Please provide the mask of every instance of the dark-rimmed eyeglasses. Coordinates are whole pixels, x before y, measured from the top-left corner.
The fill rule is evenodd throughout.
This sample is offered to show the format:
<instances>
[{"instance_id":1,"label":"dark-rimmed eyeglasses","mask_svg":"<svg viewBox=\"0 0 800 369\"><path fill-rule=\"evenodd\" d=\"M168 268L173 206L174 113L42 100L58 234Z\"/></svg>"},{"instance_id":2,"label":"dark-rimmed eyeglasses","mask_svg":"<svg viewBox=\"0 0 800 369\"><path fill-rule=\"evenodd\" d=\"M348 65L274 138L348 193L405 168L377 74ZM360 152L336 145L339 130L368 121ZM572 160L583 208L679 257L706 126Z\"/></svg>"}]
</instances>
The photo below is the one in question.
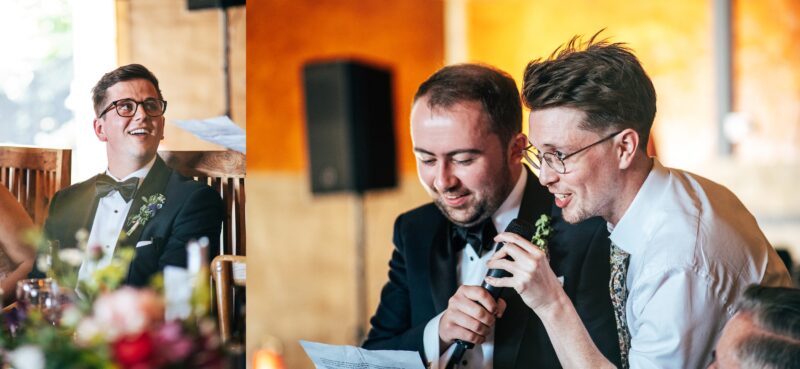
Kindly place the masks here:
<instances>
[{"instance_id":1,"label":"dark-rimmed eyeglasses","mask_svg":"<svg viewBox=\"0 0 800 369\"><path fill-rule=\"evenodd\" d=\"M141 102L128 98L112 101L101 113L97 118L102 118L107 112L115 108L118 115L122 117L133 117L135 114L139 105L143 107L145 114L151 117L157 117L163 115L167 106L167 102L164 100L149 98Z\"/></svg>"},{"instance_id":2,"label":"dark-rimmed eyeglasses","mask_svg":"<svg viewBox=\"0 0 800 369\"><path fill-rule=\"evenodd\" d=\"M624 131L618 131L609 135L570 154L566 154L559 151L541 153L531 144L525 148L523 157L535 169L540 170L542 160L544 160L550 168L561 174L565 174L567 172L564 162L567 159L590 148L608 140L623 132Z\"/></svg>"}]
</instances>

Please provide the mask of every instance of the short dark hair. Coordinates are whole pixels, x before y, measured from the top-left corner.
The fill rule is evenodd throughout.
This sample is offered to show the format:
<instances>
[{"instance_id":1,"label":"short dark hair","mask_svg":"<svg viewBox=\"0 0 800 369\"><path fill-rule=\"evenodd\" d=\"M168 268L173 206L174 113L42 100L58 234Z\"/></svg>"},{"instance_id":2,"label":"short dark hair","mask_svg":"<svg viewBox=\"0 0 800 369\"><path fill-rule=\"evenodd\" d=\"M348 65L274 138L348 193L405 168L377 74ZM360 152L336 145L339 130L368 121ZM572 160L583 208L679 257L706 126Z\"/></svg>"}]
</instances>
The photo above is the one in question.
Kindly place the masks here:
<instances>
[{"instance_id":1,"label":"short dark hair","mask_svg":"<svg viewBox=\"0 0 800 369\"><path fill-rule=\"evenodd\" d=\"M749 314L752 318L755 325L765 331L744 338L737 346L736 354L745 367L772 369L800 368L800 289L781 287L767 287L756 285L748 287L739 303L739 312Z\"/></svg>"},{"instance_id":2,"label":"short dark hair","mask_svg":"<svg viewBox=\"0 0 800 369\"><path fill-rule=\"evenodd\" d=\"M737 354L742 368L781 369L793 369L800 368L800 344L796 341L793 342L779 337L758 334L744 338L737 348Z\"/></svg>"},{"instance_id":3,"label":"short dark hair","mask_svg":"<svg viewBox=\"0 0 800 369\"><path fill-rule=\"evenodd\" d=\"M159 98L163 100L163 98L158 81L154 74L141 64L128 64L120 67L103 75L92 89L92 96L95 113L98 116L106 104L106 93L107 89L119 82L127 81L137 79L144 79L152 83L156 90Z\"/></svg>"},{"instance_id":4,"label":"short dark hair","mask_svg":"<svg viewBox=\"0 0 800 369\"><path fill-rule=\"evenodd\" d=\"M458 64L441 68L420 85L414 97L414 102L423 97L428 97L427 103L430 108L440 107L447 108L461 102L471 101L480 102L490 122L490 131L498 135L503 145L507 145L514 135L521 132L522 120L522 110L519 92L515 81L509 74L491 66L480 64Z\"/></svg>"},{"instance_id":5,"label":"short dark hair","mask_svg":"<svg viewBox=\"0 0 800 369\"><path fill-rule=\"evenodd\" d=\"M606 39L596 40L601 31L594 35L586 42L582 44L580 36L575 36L567 43L556 49L547 60L538 59L531 61L525 69L522 92L524 103L531 110L559 107L575 108L584 112L587 119L581 124L581 128L599 132L632 128L638 133L640 140L640 149L646 150L650 132L656 112L656 94L652 82L631 50L623 43L610 43Z\"/></svg>"}]
</instances>

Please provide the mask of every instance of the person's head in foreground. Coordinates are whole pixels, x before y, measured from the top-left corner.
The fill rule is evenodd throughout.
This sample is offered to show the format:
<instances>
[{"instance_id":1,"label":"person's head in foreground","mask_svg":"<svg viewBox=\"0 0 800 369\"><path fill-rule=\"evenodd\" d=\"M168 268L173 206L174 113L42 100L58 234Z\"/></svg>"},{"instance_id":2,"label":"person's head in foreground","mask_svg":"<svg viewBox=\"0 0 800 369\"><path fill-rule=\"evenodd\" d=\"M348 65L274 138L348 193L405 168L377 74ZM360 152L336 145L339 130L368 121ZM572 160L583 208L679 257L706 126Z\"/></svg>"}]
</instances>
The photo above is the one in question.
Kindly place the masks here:
<instances>
[{"instance_id":1,"label":"person's head in foreground","mask_svg":"<svg viewBox=\"0 0 800 369\"><path fill-rule=\"evenodd\" d=\"M739 304L739 310L725 326L714 351L714 362L708 367L712 369L781 369L800 368L800 289L781 287L766 287L753 285L746 290Z\"/></svg>"}]
</instances>

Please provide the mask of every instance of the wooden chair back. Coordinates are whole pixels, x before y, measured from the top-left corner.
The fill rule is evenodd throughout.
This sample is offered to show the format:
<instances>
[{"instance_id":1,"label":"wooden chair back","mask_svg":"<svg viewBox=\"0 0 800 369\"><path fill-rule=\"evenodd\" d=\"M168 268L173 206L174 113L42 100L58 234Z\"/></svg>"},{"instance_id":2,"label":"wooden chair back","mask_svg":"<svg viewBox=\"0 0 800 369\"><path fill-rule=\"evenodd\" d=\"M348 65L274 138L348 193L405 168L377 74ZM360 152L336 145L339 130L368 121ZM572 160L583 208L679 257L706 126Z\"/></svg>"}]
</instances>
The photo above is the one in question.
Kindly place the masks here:
<instances>
[{"instance_id":1,"label":"wooden chair back","mask_svg":"<svg viewBox=\"0 0 800 369\"><path fill-rule=\"evenodd\" d=\"M245 176L246 172L245 155L241 153L229 150L227 151L159 151L160 155L166 164L181 174L207 184L219 192L225 205L226 215L223 221L220 249L214 255L246 255L245 187Z\"/></svg>"},{"instance_id":2,"label":"wooden chair back","mask_svg":"<svg viewBox=\"0 0 800 369\"><path fill-rule=\"evenodd\" d=\"M246 284L246 256L224 255L219 255L212 260L211 267L212 280L214 281L214 287L220 334L223 344L229 343L231 338L232 326L232 311L238 307L234 302L234 297L237 292L234 287L244 287Z\"/></svg>"},{"instance_id":3,"label":"wooden chair back","mask_svg":"<svg viewBox=\"0 0 800 369\"><path fill-rule=\"evenodd\" d=\"M29 214L35 225L43 225L46 218L50 202L55 192L66 187L71 184L71 149L58 149L15 146L0 146L0 183L9 189Z\"/></svg>"}]
</instances>

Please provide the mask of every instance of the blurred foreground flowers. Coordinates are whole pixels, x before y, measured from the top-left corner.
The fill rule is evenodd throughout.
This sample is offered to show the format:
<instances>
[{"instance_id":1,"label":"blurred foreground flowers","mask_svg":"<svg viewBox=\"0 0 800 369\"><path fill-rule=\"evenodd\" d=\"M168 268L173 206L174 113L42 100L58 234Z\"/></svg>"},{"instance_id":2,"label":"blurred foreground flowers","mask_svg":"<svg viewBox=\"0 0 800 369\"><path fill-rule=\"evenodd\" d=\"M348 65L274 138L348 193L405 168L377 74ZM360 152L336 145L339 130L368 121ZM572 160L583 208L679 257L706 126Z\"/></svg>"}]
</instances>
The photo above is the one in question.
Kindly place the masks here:
<instances>
[{"instance_id":1,"label":"blurred foreground flowers","mask_svg":"<svg viewBox=\"0 0 800 369\"><path fill-rule=\"evenodd\" d=\"M57 278L47 280L52 287L47 291L52 302L44 309L21 299L17 308L3 314L3 330L0 336L0 351L2 363L16 369L118 368L123 369L200 368L223 368L226 362L215 321L207 315L209 301L207 268L202 268L193 275L193 282L181 287L192 289L189 315L176 319L166 319L166 300L163 296L163 283L161 278L156 278L149 288L139 289L127 286L119 287L127 272L127 266L133 255L133 249L119 250L110 265L95 271L91 280L79 283L80 297L66 283L75 282L74 276L61 277L51 269L47 275ZM67 264L75 264L72 260L60 260Z\"/></svg>"}]
</instances>

